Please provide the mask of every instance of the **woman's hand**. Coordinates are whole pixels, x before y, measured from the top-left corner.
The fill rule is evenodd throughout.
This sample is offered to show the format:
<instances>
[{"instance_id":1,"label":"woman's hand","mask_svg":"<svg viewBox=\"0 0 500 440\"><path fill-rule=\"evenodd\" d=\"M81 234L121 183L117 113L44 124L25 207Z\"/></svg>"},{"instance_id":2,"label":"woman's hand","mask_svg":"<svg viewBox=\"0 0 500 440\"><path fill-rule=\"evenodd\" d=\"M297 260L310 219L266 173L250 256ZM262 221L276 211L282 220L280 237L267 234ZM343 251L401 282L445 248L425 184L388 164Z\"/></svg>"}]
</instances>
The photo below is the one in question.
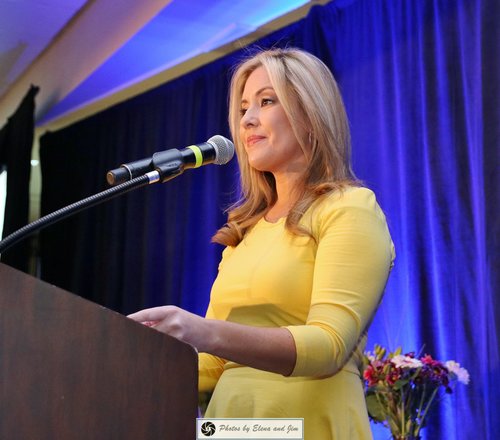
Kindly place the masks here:
<instances>
[{"instance_id":1,"label":"woman's hand","mask_svg":"<svg viewBox=\"0 0 500 440\"><path fill-rule=\"evenodd\" d=\"M199 316L186 311L175 306L162 306L139 311L128 316L129 318L160 331L193 346L199 351L206 351L208 347L209 335L209 327L205 319Z\"/></svg>"}]
</instances>

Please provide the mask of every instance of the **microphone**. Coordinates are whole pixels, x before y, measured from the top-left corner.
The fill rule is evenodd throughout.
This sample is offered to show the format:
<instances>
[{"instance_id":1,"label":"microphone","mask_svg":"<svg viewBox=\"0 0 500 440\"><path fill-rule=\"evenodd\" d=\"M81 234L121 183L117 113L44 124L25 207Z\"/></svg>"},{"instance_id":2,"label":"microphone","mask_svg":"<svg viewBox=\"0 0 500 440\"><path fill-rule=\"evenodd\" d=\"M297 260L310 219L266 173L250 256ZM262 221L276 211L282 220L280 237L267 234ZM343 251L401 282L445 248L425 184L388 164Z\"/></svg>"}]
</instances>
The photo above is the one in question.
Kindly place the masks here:
<instances>
[{"instance_id":1,"label":"microphone","mask_svg":"<svg viewBox=\"0 0 500 440\"><path fill-rule=\"evenodd\" d=\"M165 181L181 173L186 169L193 168L197 168L203 165L213 163L217 165L223 165L229 162L232 158L234 154L234 145L231 141L224 137L219 135L215 135L205 142L199 144L191 145L181 150L175 149L170 149L155 153L151 157L123 164L118 168L108 171L106 178L109 185L114 186L125 182L155 170L160 174L162 181Z\"/></svg>"}]
</instances>

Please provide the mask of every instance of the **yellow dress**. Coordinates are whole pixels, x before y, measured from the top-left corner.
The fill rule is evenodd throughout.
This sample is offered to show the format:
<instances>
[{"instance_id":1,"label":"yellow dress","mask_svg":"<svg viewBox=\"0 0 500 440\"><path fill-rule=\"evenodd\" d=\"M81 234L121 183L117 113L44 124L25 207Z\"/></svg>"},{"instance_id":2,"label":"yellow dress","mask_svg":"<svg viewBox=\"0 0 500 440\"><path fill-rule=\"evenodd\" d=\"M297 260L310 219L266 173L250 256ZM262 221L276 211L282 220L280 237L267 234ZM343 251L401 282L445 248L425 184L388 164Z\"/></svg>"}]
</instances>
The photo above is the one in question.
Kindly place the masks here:
<instances>
[{"instance_id":1,"label":"yellow dress","mask_svg":"<svg viewBox=\"0 0 500 440\"><path fill-rule=\"evenodd\" d=\"M367 328L380 301L394 258L394 248L383 213L370 189L353 187L319 198L304 215L300 223L311 232L313 238L289 234L284 227L285 218L271 224L262 218L237 247L226 247L212 291L206 318L225 320L258 327L285 327L292 333L297 351L297 360L293 373L288 377L247 367L204 353L199 356L199 391L215 390L206 413L206 418L304 418L305 440L351 440L372 438L371 434L360 376L360 355L364 349Z\"/></svg>"}]
</instances>

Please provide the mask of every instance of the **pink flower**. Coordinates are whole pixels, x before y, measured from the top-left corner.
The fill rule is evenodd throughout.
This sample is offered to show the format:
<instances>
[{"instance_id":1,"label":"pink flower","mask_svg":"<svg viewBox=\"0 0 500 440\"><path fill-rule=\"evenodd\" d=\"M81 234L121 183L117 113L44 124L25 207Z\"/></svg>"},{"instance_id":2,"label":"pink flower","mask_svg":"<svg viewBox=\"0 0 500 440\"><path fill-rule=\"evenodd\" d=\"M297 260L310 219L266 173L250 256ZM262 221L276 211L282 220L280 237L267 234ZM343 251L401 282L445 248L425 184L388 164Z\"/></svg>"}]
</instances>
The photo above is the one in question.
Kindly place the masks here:
<instances>
[{"instance_id":1,"label":"pink flower","mask_svg":"<svg viewBox=\"0 0 500 440\"><path fill-rule=\"evenodd\" d=\"M430 355L427 354L421 358L421 361L425 364L433 367L443 365L438 361L433 359Z\"/></svg>"}]
</instances>

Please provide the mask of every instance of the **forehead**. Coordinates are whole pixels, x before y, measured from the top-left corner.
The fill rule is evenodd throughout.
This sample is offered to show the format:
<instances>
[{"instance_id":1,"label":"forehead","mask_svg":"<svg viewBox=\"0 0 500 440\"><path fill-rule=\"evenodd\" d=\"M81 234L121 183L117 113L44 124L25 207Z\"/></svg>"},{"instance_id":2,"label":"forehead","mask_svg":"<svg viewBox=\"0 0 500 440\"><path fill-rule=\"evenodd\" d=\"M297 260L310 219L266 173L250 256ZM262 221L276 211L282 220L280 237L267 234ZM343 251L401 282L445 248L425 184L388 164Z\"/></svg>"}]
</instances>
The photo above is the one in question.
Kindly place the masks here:
<instances>
[{"instance_id":1,"label":"forehead","mask_svg":"<svg viewBox=\"0 0 500 440\"><path fill-rule=\"evenodd\" d=\"M243 93L243 98L259 93L263 88L273 88L268 74L264 67L260 66L251 73L248 78L244 86Z\"/></svg>"}]
</instances>

